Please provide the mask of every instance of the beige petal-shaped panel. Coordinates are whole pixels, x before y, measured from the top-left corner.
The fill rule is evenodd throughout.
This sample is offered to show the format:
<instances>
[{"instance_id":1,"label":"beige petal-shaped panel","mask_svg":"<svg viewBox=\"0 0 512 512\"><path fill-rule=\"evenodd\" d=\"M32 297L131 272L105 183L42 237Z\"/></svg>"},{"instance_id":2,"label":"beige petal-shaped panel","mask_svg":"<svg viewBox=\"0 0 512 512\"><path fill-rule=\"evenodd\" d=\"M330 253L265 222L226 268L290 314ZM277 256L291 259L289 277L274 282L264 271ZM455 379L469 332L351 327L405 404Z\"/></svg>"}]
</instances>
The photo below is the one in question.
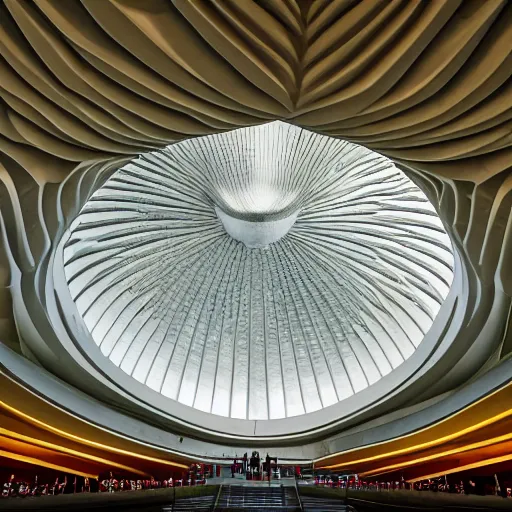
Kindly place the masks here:
<instances>
[{"instance_id":1,"label":"beige petal-shaped panel","mask_svg":"<svg viewBox=\"0 0 512 512\"><path fill-rule=\"evenodd\" d=\"M506 0L143 0L2 0L0 10L0 339L65 379L73 380L73 368L65 362L55 319L60 312L49 308L54 293L50 268L56 244L91 195L122 165L140 154L186 139L281 119L316 132L354 142L388 156L418 184L439 212L465 270L456 317L460 341L446 349L446 356L435 364L443 378L417 399L454 387L480 369L494 365L511 350L508 325L512 287L512 107L512 4Z\"/></svg>"}]
</instances>

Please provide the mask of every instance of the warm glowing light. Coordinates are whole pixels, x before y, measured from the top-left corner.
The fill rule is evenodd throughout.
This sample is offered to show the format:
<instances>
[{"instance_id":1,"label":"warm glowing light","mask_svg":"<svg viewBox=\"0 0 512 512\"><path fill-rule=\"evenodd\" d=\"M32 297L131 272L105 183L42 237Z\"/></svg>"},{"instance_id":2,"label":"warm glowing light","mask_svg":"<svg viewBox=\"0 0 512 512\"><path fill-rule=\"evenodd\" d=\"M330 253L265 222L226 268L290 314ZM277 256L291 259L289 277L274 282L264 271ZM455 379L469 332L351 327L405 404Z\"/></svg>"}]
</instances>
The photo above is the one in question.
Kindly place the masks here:
<instances>
[{"instance_id":1,"label":"warm glowing light","mask_svg":"<svg viewBox=\"0 0 512 512\"><path fill-rule=\"evenodd\" d=\"M359 459L344 462L332 465L318 466L327 469L333 469L342 467L346 467L387 458L397 455L409 453L448 442L492 424L505 418L512 415L512 408L501 413L471 426L448 435L439 437L434 440L414 445L409 447ZM498 393L511 387L512 383L496 391L473 403L464 409L434 424L415 432L386 441L366 446L362 448L357 448L344 451L334 455L325 456L315 460L315 466L320 461L370 448L393 443L400 439L411 438L436 427L453 419L463 413L482 403Z\"/></svg>"},{"instance_id":2,"label":"warm glowing light","mask_svg":"<svg viewBox=\"0 0 512 512\"><path fill-rule=\"evenodd\" d=\"M442 472L419 476L406 482L412 482L429 479L435 478L450 474L457 473L468 470L508 461L512 459L512 454L506 454L508 455L487 459L466 465L456 467L451 469L443 470Z\"/></svg>"},{"instance_id":3,"label":"warm glowing light","mask_svg":"<svg viewBox=\"0 0 512 512\"><path fill-rule=\"evenodd\" d=\"M99 457L62 446L20 434L16 432L10 431L0 427L0 434L4 435L8 437L29 443L35 445L47 448L89 460L109 466L111 466L126 470L130 472L144 476L148 476L148 473L126 465L107 459Z\"/></svg>"},{"instance_id":4,"label":"warm glowing light","mask_svg":"<svg viewBox=\"0 0 512 512\"><path fill-rule=\"evenodd\" d=\"M396 469L400 469L444 457L477 449L511 440L512 438L512 434L505 435L470 444L450 450L448 450L431 455L414 459L409 461L391 465L360 473L363 476L374 476L378 474L382 474Z\"/></svg>"},{"instance_id":5,"label":"warm glowing light","mask_svg":"<svg viewBox=\"0 0 512 512\"><path fill-rule=\"evenodd\" d=\"M70 468L46 462L46 461L35 458L29 457L6 451L0 450L0 456L11 459L26 463L57 470L65 473L69 473L85 477L97 479L98 475L96 474L80 472Z\"/></svg>"},{"instance_id":6,"label":"warm glowing light","mask_svg":"<svg viewBox=\"0 0 512 512\"><path fill-rule=\"evenodd\" d=\"M170 466L179 467L184 469L188 469L187 465L182 464L129 451L100 443L86 439L64 431L52 426L14 408L4 402L0 401L0 406L20 417L24 418L30 422L64 437L74 440L87 445L92 446L112 452L130 456L137 458Z\"/></svg>"}]
</instances>

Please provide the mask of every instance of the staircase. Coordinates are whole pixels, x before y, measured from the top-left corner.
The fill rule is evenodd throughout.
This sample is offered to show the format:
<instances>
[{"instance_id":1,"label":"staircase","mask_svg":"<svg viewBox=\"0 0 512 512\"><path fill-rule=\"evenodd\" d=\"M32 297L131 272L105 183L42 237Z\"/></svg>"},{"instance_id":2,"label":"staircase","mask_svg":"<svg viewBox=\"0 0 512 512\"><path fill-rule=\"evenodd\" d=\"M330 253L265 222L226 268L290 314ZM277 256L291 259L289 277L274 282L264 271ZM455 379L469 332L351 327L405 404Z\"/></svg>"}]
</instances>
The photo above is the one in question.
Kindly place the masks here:
<instances>
[{"instance_id":1,"label":"staircase","mask_svg":"<svg viewBox=\"0 0 512 512\"><path fill-rule=\"evenodd\" d=\"M183 498L178 498L173 505L169 505L162 508L162 512L192 512L190 511L208 512L212 511L214 506L216 495L211 495L209 496L203 496Z\"/></svg>"},{"instance_id":2,"label":"staircase","mask_svg":"<svg viewBox=\"0 0 512 512\"><path fill-rule=\"evenodd\" d=\"M215 510L217 512L228 512L238 510L244 510L247 512L276 512L280 511L293 512L300 512L300 504L295 487L253 487L245 486L230 485L223 486Z\"/></svg>"},{"instance_id":3,"label":"staircase","mask_svg":"<svg viewBox=\"0 0 512 512\"><path fill-rule=\"evenodd\" d=\"M334 499L313 497L301 495L301 499L303 510L305 512L343 512L348 511L347 506L340 500Z\"/></svg>"}]
</instances>

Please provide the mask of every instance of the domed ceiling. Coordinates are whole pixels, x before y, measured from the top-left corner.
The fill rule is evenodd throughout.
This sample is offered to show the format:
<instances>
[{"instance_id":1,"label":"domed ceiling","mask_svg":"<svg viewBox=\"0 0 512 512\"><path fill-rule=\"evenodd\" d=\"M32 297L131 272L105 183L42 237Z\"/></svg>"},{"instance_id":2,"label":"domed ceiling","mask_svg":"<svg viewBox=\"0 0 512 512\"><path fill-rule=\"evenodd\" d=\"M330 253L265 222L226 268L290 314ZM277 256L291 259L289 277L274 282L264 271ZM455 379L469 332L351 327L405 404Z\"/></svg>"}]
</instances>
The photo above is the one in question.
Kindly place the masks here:
<instances>
[{"instance_id":1,"label":"domed ceiling","mask_svg":"<svg viewBox=\"0 0 512 512\"><path fill-rule=\"evenodd\" d=\"M75 304L93 338L105 356L125 372L165 396L202 411L242 419L275 419L309 413L338 402L377 382L411 356L428 331L452 283L453 259L450 241L435 210L422 192L388 159L362 147L277 121L272 123L184 141L142 156L125 165L93 194L71 226L71 234L64 252L65 275Z\"/></svg>"}]
</instances>

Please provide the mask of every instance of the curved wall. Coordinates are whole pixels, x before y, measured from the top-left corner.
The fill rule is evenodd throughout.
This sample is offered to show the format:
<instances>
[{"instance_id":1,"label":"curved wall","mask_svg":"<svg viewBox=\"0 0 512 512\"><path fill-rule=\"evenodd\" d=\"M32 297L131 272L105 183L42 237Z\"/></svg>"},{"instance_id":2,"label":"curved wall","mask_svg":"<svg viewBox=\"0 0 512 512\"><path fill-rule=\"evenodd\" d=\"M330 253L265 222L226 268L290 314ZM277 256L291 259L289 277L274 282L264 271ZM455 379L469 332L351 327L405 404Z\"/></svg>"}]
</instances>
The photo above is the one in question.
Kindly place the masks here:
<instances>
[{"instance_id":1,"label":"curved wall","mask_svg":"<svg viewBox=\"0 0 512 512\"><path fill-rule=\"evenodd\" d=\"M305 440L299 445L281 441L246 439L234 445L229 438L226 443L209 442L206 436L196 437L185 435L183 430L169 432L165 425L149 424L142 418L136 418L129 412L116 410L92 397L76 391L44 371L34 372L30 363L1 345L0 352L4 366L2 373L10 378L13 384L17 381L33 396L23 405L7 398L5 402L19 412L26 406L27 413L37 410L38 397L44 397L48 407L42 420L51 424L53 415L59 416L58 426L68 432L83 433L91 428L80 430L80 423L84 422L136 445L143 446L182 460L228 463L239 454L257 447L260 451L272 453L280 459L283 464L314 464L319 467L339 464L342 468L349 461L380 454L383 458L399 444L402 450L409 451L414 455L417 443L440 444L462 437L464 429L478 431L478 424L491 425L512 416L512 409L504 410L503 403L512 398L511 372L512 363L510 359L466 387L431 401L416 405L359 425L338 434L325 435L318 441ZM52 403L58 413L52 412Z\"/></svg>"}]
</instances>

